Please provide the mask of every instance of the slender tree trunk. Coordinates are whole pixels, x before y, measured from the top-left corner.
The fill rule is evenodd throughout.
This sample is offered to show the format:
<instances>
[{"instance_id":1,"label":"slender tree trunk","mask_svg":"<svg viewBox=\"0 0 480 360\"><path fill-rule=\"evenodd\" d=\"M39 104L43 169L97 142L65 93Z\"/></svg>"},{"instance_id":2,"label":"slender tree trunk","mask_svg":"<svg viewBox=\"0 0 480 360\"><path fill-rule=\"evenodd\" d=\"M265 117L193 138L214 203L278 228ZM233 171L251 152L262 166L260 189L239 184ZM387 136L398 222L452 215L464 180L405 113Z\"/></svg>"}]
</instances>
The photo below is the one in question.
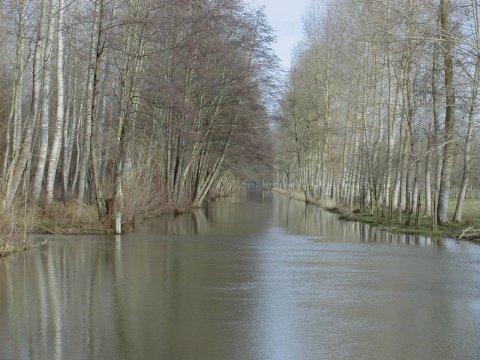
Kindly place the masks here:
<instances>
[{"instance_id":1,"label":"slender tree trunk","mask_svg":"<svg viewBox=\"0 0 480 360\"><path fill-rule=\"evenodd\" d=\"M450 189L450 181L453 163L454 133L455 117L454 119L455 97L453 77L453 66L452 43L450 36L450 24L449 20L450 0L440 0L440 6L441 32L442 48L444 60L444 76L446 97L445 122L445 141L439 194L437 215L439 224L444 224L448 223L448 209Z\"/></svg>"},{"instance_id":2,"label":"slender tree trunk","mask_svg":"<svg viewBox=\"0 0 480 360\"><path fill-rule=\"evenodd\" d=\"M98 12L99 16L95 46L95 58L93 72L92 86L91 103L91 107L88 111L91 118L92 131L90 143L91 165L92 184L94 188L97 210L99 218L103 218L106 214L106 209L104 201L99 178L99 174L101 167L101 161L98 149L99 143L99 132L98 109L100 88L100 65L103 54L105 40L103 30L104 6L104 0L100 0Z\"/></svg>"},{"instance_id":3,"label":"slender tree trunk","mask_svg":"<svg viewBox=\"0 0 480 360\"><path fill-rule=\"evenodd\" d=\"M32 97L29 116L26 122L26 127L19 151L18 156L13 159L8 168L4 199L2 204L4 208L9 209L13 204L22 176L31 157L32 139L35 125L39 115L39 107L42 77L42 64L45 42L46 22L43 18L45 13L45 6L46 0L41 2L38 24L38 30L34 53L33 74Z\"/></svg>"},{"instance_id":4,"label":"slender tree trunk","mask_svg":"<svg viewBox=\"0 0 480 360\"><path fill-rule=\"evenodd\" d=\"M51 203L53 201L55 181L62 140L64 119L64 79L63 70L64 72L63 60L64 54L63 27L64 0L59 0L58 4L57 41L57 109L56 119L53 142L50 155L47 176L47 192L46 199L47 203Z\"/></svg>"},{"instance_id":5,"label":"slender tree trunk","mask_svg":"<svg viewBox=\"0 0 480 360\"><path fill-rule=\"evenodd\" d=\"M120 106L119 123L117 131L117 150L115 156L114 185L113 206L116 211L123 211L124 207L123 182L125 177L126 167L128 156L127 150L128 142L128 137L135 124L139 103L138 98L139 74L143 66L144 44L144 24L138 24L130 29L123 53L125 65L121 71L122 85L120 92ZM132 3L133 11L132 17L138 17L140 13L140 2L136 0ZM146 16L149 16L147 11Z\"/></svg>"},{"instance_id":6,"label":"slender tree trunk","mask_svg":"<svg viewBox=\"0 0 480 360\"><path fill-rule=\"evenodd\" d=\"M9 125L6 136L6 144L2 174L3 179L5 179L10 161L18 156L18 151L19 151L22 139L22 111L23 91L25 67L25 61L24 57L25 47L25 13L25 0L20 0L18 3L18 26L16 50L15 75L11 111L9 115ZM0 3L0 9L2 4Z\"/></svg>"},{"instance_id":7,"label":"slender tree trunk","mask_svg":"<svg viewBox=\"0 0 480 360\"><path fill-rule=\"evenodd\" d=\"M33 202L37 203L40 197L43 183L48 150L49 140L50 107L51 75L52 49L53 40L55 31L54 26L54 11L53 0L50 0L48 7L48 28L43 63L43 87L41 105L40 138L40 143L38 152L32 192L33 196Z\"/></svg>"},{"instance_id":8,"label":"slender tree trunk","mask_svg":"<svg viewBox=\"0 0 480 360\"><path fill-rule=\"evenodd\" d=\"M462 215L467 189L471 174L471 150L474 132L475 120L475 116L477 107L478 95L478 83L480 76L480 59L477 55L476 59L474 75L473 74L472 83L470 105L468 116L468 124L467 133L465 141L464 158L464 167L461 186L454 216L454 221L461 222L462 218ZM480 49L480 29L478 13L478 0L472 0L472 4L474 16L476 43L478 49Z\"/></svg>"},{"instance_id":9,"label":"slender tree trunk","mask_svg":"<svg viewBox=\"0 0 480 360\"><path fill-rule=\"evenodd\" d=\"M70 79L68 82L71 95L68 102L67 114L64 118L64 123L62 139L63 143L62 164L61 168L62 172L62 200L65 202L69 196L68 187L70 174L73 146L75 135L76 118L77 116L76 112L77 106L77 95L78 93L76 76L69 75Z\"/></svg>"},{"instance_id":10,"label":"slender tree trunk","mask_svg":"<svg viewBox=\"0 0 480 360\"><path fill-rule=\"evenodd\" d=\"M424 216L428 217L432 216L431 210L432 206L431 191L431 172L432 146L432 140L430 135L428 136L427 151L427 155L425 161L425 203Z\"/></svg>"},{"instance_id":11,"label":"slender tree trunk","mask_svg":"<svg viewBox=\"0 0 480 360\"><path fill-rule=\"evenodd\" d=\"M91 37L89 63L86 91L86 111L84 128L84 134L82 146L82 153L80 165L80 170L78 184L78 190L77 201L83 203L85 198L85 193L87 182L87 178L90 167L91 157L92 125L92 107L94 91L94 84L96 75L97 52L100 50L97 48L99 44L98 39L100 29L100 25L102 20L103 0L95 0L94 15Z\"/></svg>"}]
</instances>

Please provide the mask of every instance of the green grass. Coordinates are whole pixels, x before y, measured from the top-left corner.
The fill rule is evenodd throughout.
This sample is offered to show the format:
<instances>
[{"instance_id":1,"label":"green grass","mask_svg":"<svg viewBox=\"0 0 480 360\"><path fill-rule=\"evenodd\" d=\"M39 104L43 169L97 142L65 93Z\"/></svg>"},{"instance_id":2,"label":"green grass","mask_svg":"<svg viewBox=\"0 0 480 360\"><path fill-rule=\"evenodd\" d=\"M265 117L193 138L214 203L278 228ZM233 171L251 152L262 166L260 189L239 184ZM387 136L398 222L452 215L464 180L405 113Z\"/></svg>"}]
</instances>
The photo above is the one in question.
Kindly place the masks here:
<instances>
[{"instance_id":1,"label":"green grass","mask_svg":"<svg viewBox=\"0 0 480 360\"><path fill-rule=\"evenodd\" d=\"M467 223L476 224L476 225L480 224L480 199L465 199L464 205L464 209L462 215L462 220ZM451 198L449 202L449 206L448 211L449 219L453 219L454 214L456 205L456 199Z\"/></svg>"},{"instance_id":2,"label":"green grass","mask_svg":"<svg viewBox=\"0 0 480 360\"><path fill-rule=\"evenodd\" d=\"M365 222L375 226L379 226L388 231L396 233L402 233L426 236L433 238L454 237L458 237L467 228L471 226L480 227L480 199L466 199L461 223L453 222L453 216L455 211L456 199L450 199L448 212L450 220L450 223L446 225L438 225L436 230L432 229L431 219L420 215L418 227L415 224L415 215L411 216L410 225L406 225L407 219L407 215L402 213L401 222L398 222L397 213L395 213L392 220L387 216L383 216L379 214L362 213L358 214L342 214L342 218L348 220Z\"/></svg>"},{"instance_id":3,"label":"green grass","mask_svg":"<svg viewBox=\"0 0 480 360\"><path fill-rule=\"evenodd\" d=\"M352 213L347 209L341 206L337 207L325 206L320 202L310 201L312 204L320 206L328 210L339 214L341 219L352 221L358 221L370 224L374 226L379 226L385 230L393 233L410 234L429 237L435 239L449 237L458 238L466 228L473 227L480 228L480 199L466 199L464 203L464 209L462 215L462 222L458 223L453 221L457 198L450 198L448 213L450 223L446 225L437 225L437 229L433 231L431 218L420 215L418 227L415 223L415 215L411 216L410 225L406 225L407 219L407 215L402 213L401 222L398 222L398 215L396 212L391 220L388 216L383 216L380 214L370 214L370 210L366 213ZM302 193L273 188L273 191L303 201L305 200Z\"/></svg>"},{"instance_id":4,"label":"green grass","mask_svg":"<svg viewBox=\"0 0 480 360\"><path fill-rule=\"evenodd\" d=\"M393 221L387 217L383 217L379 214L372 215L366 214L354 214L341 217L344 219L364 222L376 226L380 226L388 231L396 233L402 233L427 236L432 238L453 237L457 237L461 234L463 230L469 226L465 223L452 223L445 225L438 225L436 230L432 230L431 220L430 218L420 217L419 226L415 226L415 220L412 216L411 225L406 225L407 218L405 214L402 215L402 222L398 224L396 215L395 213Z\"/></svg>"}]
</instances>

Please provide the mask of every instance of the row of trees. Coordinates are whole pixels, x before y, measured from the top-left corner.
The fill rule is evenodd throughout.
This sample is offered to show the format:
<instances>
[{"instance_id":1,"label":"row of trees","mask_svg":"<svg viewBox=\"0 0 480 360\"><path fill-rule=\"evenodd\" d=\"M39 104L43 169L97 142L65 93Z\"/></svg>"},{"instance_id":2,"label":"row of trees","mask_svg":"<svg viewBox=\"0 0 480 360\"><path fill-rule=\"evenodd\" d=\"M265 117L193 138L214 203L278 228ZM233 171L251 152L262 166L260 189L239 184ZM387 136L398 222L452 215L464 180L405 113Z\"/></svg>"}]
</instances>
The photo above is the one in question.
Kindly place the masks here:
<instances>
[{"instance_id":1,"label":"row of trees","mask_svg":"<svg viewBox=\"0 0 480 360\"><path fill-rule=\"evenodd\" d=\"M448 222L447 210L452 182L460 189L454 219L461 222L464 200L469 190L473 196L479 188L479 139L478 86L480 71L480 36L478 0L338 0L327 2L314 0L305 18L305 42L300 48L291 71L282 104L283 117L277 130L279 137L287 140L277 147L276 173L278 186L303 190L307 196L329 197L352 207L370 208L400 219L403 214L422 213L443 224Z\"/></svg>"},{"instance_id":2,"label":"row of trees","mask_svg":"<svg viewBox=\"0 0 480 360\"><path fill-rule=\"evenodd\" d=\"M48 203L62 199L95 204L101 218L114 208L129 211L140 208L146 211L165 206L180 209L188 205L200 206L209 194L229 191L239 186L241 178L262 172L272 152L266 140L267 124L264 97L272 88L272 72L277 62L270 49L272 37L263 12L249 7L239 0L2 0L0 4L2 86L0 100L1 207L7 211L21 199L31 204Z\"/></svg>"}]
</instances>

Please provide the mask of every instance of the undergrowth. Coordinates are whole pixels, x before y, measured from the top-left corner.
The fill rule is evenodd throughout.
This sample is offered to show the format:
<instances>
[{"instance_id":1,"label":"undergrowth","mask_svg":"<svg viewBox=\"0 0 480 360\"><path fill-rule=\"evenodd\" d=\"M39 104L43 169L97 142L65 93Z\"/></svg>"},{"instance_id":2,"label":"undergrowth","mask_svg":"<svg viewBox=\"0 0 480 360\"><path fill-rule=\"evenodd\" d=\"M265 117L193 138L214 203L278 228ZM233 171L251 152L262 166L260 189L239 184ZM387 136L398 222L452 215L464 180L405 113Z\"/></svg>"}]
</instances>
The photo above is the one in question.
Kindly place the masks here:
<instances>
[{"instance_id":1,"label":"undergrowth","mask_svg":"<svg viewBox=\"0 0 480 360\"><path fill-rule=\"evenodd\" d=\"M33 222L33 226L30 232L37 233L70 234L81 234L104 233L108 232L107 227L99 220L96 207L89 205L73 202L64 204L57 202L38 208L37 215Z\"/></svg>"}]
</instances>

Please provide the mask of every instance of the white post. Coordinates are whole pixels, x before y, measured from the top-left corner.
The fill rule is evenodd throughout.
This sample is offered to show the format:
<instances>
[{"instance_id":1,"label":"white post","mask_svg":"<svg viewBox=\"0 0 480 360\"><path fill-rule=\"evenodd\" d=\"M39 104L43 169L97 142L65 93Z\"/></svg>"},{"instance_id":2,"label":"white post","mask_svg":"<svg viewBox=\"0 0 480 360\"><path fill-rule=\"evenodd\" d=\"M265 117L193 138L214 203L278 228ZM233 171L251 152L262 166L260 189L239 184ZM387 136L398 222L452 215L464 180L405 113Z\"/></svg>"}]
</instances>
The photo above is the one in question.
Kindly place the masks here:
<instances>
[{"instance_id":1,"label":"white post","mask_svg":"<svg viewBox=\"0 0 480 360\"><path fill-rule=\"evenodd\" d=\"M115 233L117 234L121 234L121 229L122 219L121 221L122 216L121 212L116 212L115 218L116 220Z\"/></svg>"}]
</instances>

